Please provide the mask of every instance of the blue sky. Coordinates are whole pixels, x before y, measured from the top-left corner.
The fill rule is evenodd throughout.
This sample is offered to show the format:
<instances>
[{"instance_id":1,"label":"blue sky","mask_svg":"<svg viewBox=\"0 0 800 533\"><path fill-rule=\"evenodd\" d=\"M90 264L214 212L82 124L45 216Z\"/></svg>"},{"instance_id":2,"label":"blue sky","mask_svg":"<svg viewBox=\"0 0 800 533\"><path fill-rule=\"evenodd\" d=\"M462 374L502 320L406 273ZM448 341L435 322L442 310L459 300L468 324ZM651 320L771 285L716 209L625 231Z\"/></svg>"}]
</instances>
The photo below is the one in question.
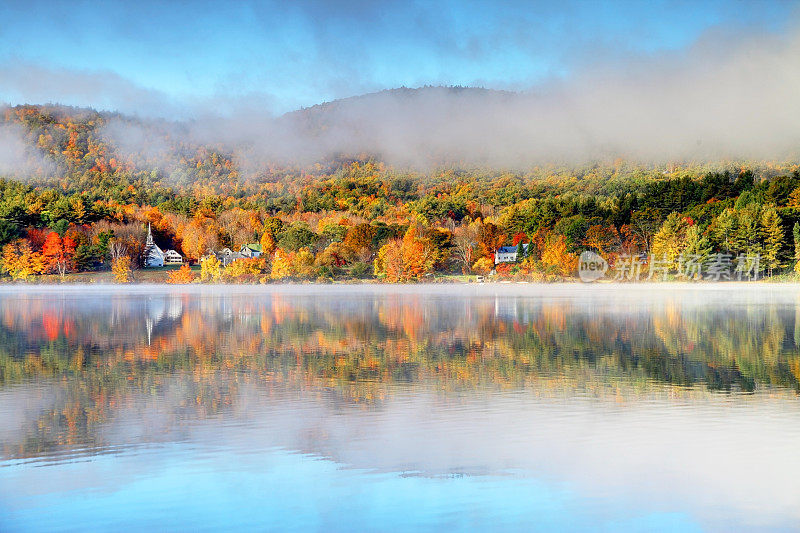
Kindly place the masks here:
<instances>
[{"instance_id":1,"label":"blue sky","mask_svg":"<svg viewBox=\"0 0 800 533\"><path fill-rule=\"evenodd\" d=\"M676 54L717 33L779 33L789 31L797 14L797 2L645 2L426 2L357 0L324 2L167 2L143 0L132 2L51 2L10 0L0 4L0 101L16 104L49 101L146 114L190 109L194 106L218 106L221 111L235 111L243 102L276 113L333 99L399 86L471 85L520 91L553 79L567 78L597 62L622 62L666 54Z\"/></svg>"}]
</instances>

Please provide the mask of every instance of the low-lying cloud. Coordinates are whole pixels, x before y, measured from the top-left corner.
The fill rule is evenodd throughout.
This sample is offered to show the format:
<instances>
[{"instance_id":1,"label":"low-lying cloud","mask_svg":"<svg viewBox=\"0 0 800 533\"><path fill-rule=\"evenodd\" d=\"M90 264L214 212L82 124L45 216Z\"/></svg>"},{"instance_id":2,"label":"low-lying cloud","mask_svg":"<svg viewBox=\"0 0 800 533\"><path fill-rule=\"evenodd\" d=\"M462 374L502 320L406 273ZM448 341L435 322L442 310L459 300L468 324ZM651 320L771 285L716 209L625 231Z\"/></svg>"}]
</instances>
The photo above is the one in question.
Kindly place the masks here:
<instances>
[{"instance_id":1,"label":"low-lying cloud","mask_svg":"<svg viewBox=\"0 0 800 533\"><path fill-rule=\"evenodd\" d=\"M446 163L516 167L556 162L575 163L620 157L641 162L736 159L787 160L800 156L800 29L779 34L728 35L710 32L688 49L585 66L582 71L516 93L473 89L427 88L416 90L392 90L339 101L275 117L260 98L224 105L226 113L219 113L220 105L194 106L189 114L193 120L143 127L127 120L111 121L102 134L123 152L161 169L171 167L173 141L216 145L232 152L245 173L256 172L266 165L315 162L336 155L372 154L398 166L426 167ZM153 94L133 92L133 101L149 101Z\"/></svg>"},{"instance_id":2,"label":"low-lying cloud","mask_svg":"<svg viewBox=\"0 0 800 533\"><path fill-rule=\"evenodd\" d=\"M41 175L49 175L53 170L53 164L35 149L26 139L24 130L20 125L6 124L0 124L0 176L8 176L22 179L32 174Z\"/></svg>"}]
</instances>

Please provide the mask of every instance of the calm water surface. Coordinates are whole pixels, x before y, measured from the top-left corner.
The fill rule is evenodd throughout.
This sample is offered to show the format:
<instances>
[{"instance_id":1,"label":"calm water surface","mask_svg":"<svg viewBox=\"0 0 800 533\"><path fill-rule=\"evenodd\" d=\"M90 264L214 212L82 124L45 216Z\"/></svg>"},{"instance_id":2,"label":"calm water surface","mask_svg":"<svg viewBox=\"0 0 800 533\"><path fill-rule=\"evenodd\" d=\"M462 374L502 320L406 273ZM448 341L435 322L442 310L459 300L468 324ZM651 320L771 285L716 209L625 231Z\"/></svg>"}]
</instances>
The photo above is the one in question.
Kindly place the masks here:
<instances>
[{"instance_id":1,"label":"calm water surface","mask_svg":"<svg viewBox=\"0 0 800 533\"><path fill-rule=\"evenodd\" d=\"M261 530L385 531L390 530L542 530L671 531L792 530L800 525L800 289L788 285L720 285L651 287L498 285L406 288L358 286L59 288L7 287L0 290L0 531Z\"/></svg>"}]
</instances>

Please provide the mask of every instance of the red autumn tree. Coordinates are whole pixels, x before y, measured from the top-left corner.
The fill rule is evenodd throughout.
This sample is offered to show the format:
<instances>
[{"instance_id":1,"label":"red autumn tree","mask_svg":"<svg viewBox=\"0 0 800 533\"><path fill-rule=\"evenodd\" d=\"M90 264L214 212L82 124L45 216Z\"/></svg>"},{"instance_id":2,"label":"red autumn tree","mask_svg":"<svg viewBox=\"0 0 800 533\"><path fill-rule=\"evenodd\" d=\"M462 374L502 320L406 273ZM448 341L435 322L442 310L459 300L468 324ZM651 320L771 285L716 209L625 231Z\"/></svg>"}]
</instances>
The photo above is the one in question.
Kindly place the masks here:
<instances>
[{"instance_id":1,"label":"red autumn tree","mask_svg":"<svg viewBox=\"0 0 800 533\"><path fill-rule=\"evenodd\" d=\"M50 232L46 238L42 248L42 254L44 258L47 271L56 272L63 278L67 271L73 268L76 245L75 241L67 236L62 238L57 232Z\"/></svg>"}]
</instances>

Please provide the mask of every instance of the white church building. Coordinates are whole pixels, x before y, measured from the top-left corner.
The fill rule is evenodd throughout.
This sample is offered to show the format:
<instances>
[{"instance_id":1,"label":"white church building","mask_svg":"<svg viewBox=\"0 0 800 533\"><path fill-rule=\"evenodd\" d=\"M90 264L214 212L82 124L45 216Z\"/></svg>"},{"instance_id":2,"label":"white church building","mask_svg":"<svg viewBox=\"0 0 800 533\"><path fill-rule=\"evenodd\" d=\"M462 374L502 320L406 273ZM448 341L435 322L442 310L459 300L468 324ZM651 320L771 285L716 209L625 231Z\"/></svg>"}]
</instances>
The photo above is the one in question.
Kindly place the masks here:
<instances>
[{"instance_id":1,"label":"white church building","mask_svg":"<svg viewBox=\"0 0 800 533\"><path fill-rule=\"evenodd\" d=\"M148 233L146 242L142 256L143 258L143 266L147 268L162 267L166 264L183 264L183 258L176 250L170 250L162 251L158 245L156 245L153 239L150 224L148 224Z\"/></svg>"}]
</instances>

